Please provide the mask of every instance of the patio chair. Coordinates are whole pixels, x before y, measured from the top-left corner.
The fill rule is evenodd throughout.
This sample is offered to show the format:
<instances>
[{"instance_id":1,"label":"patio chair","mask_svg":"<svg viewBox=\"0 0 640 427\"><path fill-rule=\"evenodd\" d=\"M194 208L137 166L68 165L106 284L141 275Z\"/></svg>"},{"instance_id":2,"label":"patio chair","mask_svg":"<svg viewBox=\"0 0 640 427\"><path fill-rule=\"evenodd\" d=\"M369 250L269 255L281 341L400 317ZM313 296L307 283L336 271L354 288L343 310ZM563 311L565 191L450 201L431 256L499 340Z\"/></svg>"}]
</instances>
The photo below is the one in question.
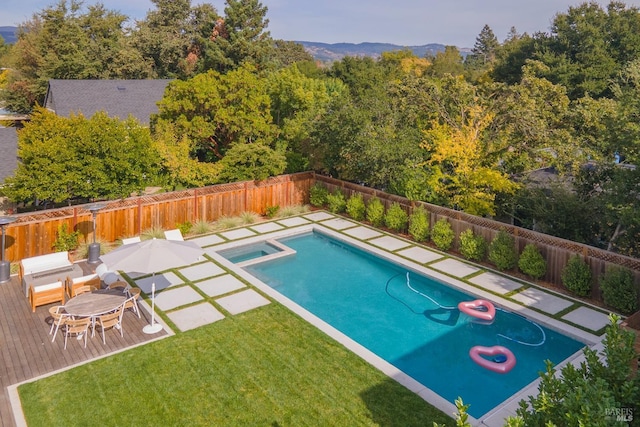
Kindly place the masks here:
<instances>
[{"instance_id":1,"label":"patio chair","mask_svg":"<svg viewBox=\"0 0 640 427\"><path fill-rule=\"evenodd\" d=\"M184 241L183 235L179 229L171 229L173 230L168 230L164 231L165 238L168 240L180 241Z\"/></svg>"},{"instance_id":2,"label":"patio chair","mask_svg":"<svg viewBox=\"0 0 640 427\"><path fill-rule=\"evenodd\" d=\"M123 278L119 274L113 271L109 270L108 266L104 263L97 266L95 272L103 283L107 286L113 283L121 280Z\"/></svg>"},{"instance_id":3,"label":"patio chair","mask_svg":"<svg viewBox=\"0 0 640 427\"><path fill-rule=\"evenodd\" d=\"M92 286L96 288L100 288L101 284L101 280L97 274L93 274L75 278L67 277L66 282L66 292L69 298L74 297L77 293L77 289L84 286Z\"/></svg>"},{"instance_id":4,"label":"patio chair","mask_svg":"<svg viewBox=\"0 0 640 427\"><path fill-rule=\"evenodd\" d=\"M61 326L64 327L63 325L68 317L62 305L58 305L49 308L49 313L52 319L50 331L50 335L53 334L52 342L54 342L58 331Z\"/></svg>"},{"instance_id":5,"label":"patio chair","mask_svg":"<svg viewBox=\"0 0 640 427\"><path fill-rule=\"evenodd\" d=\"M64 349L66 349L68 337L71 336L84 337L84 348L86 348L87 340L88 329L91 323L91 318L89 317L74 318L70 316L64 321L64 330L65 336Z\"/></svg>"},{"instance_id":6,"label":"patio chair","mask_svg":"<svg viewBox=\"0 0 640 427\"><path fill-rule=\"evenodd\" d=\"M122 291L124 293L129 287L128 283L122 281L119 281L112 283L107 286L107 289L118 289Z\"/></svg>"},{"instance_id":7,"label":"patio chair","mask_svg":"<svg viewBox=\"0 0 640 427\"><path fill-rule=\"evenodd\" d=\"M92 292L98 289L96 286L88 285L84 285L75 289L73 294L72 297L74 297L84 293Z\"/></svg>"},{"instance_id":8,"label":"patio chair","mask_svg":"<svg viewBox=\"0 0 640 427\"><path fill-rule=\"evenodd\" d=\"M105 330L110 328L114 328L119 330L122 338L123 337L122 316L123 316L125 304L122 304L117 310L103 315L97 316L96 322L92 333L92 337L95 333L95 329L99 327L102 333L103 344L106 344L105 334Z\"/></svg>"},{"instance_id":9,"label":"patio chair","mask_svg":"<svg viewBox=\"0 0 640 427\"><path fill-rule=\"evenodd\" d=\"M141 242L141 238L138 236L133 236L135 237L126 238L122 238L122 244L124 245Z\"/></svg>"},{"instance_id":10,"label":"patio chair","mask_svg":"<svg viewBox=\"0 0 640 427\"><path fill-rule=\"evenodd\" d=\"M125 309L131 309L136 315L137 313L138 318L142 318L137 304L137 300L140 296L141 290L140 288L132 288L128 290L130 296L125 302Z\"/></svg>"}]
</instances>

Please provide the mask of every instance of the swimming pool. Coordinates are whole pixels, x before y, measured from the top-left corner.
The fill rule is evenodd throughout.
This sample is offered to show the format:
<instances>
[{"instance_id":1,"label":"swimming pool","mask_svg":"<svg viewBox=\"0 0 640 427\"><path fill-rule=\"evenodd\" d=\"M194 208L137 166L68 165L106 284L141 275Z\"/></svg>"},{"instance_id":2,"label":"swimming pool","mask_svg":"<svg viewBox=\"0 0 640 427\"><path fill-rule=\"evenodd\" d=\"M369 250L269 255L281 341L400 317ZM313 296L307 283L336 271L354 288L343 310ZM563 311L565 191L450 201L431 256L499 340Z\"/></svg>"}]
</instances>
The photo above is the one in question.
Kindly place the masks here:
<instances>
[{"instance_id":1,"label":"swimming pool","mask_svg":"<svg viewBox=\"0 0 640 427\"><path fill-rule=\"evenodd\" d=\"M476 299L441 283L319 233L315 232L277 240L296 251L296 255L245 266L246 271L393 365L450 402L460 396L470 405L469 412L473 417L480 417L537 378L546 358L558 364L585 345L548 328L543 328L516 314L498 310L494 323L490 325L476 323L456 309L457 302ZM469 349L477 345L502 345L512 350L518 360L515 368L507 374L497 374L478 366L469 358Z\"/></svg>"}]
</instances>

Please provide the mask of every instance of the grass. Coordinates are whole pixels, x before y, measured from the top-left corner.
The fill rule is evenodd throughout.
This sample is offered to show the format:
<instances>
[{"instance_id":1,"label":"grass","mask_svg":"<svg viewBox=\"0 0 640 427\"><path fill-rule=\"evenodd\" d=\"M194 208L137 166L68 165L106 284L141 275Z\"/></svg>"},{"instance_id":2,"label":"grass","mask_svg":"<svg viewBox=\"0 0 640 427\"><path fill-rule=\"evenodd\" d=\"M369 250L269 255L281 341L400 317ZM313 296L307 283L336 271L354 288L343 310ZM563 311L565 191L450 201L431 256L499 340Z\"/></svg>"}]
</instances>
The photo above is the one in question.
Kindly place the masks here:
<instances>
[{"instance_id":1,"label":"grass","mask_svg":"<svg viewBox=\"0 0 640 427\"><path fill-rule=\"evenodd\" d=\"M38 381L20 386L19 391L28 426L73 425L94 425L283 426L327 425L336 426L431 426L433 421L453 425L454 421L399 384L392 380L279 304L273 303L267 306L93 362Z\"/></svg>"}]
</instances>

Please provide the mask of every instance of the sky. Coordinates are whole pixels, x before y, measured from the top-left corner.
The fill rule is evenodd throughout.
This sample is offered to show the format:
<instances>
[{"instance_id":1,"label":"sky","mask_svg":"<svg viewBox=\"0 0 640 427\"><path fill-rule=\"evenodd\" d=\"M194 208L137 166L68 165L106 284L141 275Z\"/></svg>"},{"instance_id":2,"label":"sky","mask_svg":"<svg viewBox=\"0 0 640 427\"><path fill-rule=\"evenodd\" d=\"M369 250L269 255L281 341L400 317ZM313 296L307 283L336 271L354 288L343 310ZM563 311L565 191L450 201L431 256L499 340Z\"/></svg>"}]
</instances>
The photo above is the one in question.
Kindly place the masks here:
<instances>
[{"instance_id":1,"label":"sky","mask_svg":"<svg viewBox=\"0 0 640 427\"><path fill-rule=\"evenodd\" d=\"M526 33L547 32L555 15L567 12L570 6L576 6L585 2L576 0L367 0L260 0L267 9L268 29L274 39L331 43L350 43L373 42L391 43L406 46L413 46L437 43L456 46L460 48L471 47L484 26L489 25L500 42L504 41L513 26L519 34ZM31 18L33 14L48 6L56 4L58 0L0 0L0 26L15 26ZM150 0L102 0L103 4L109 9L121 12L133 19L143 19L147 11L155 7ZM207 1L223 16L225 4L224 0ZM640 0L626 0L625 5L640 7ZM84 5L95 4L97 0L84 0ZM605 8L609 1L596 1ZM198 0L192 0L192 5L206 3Z\"/></svg>"}]
</instances>

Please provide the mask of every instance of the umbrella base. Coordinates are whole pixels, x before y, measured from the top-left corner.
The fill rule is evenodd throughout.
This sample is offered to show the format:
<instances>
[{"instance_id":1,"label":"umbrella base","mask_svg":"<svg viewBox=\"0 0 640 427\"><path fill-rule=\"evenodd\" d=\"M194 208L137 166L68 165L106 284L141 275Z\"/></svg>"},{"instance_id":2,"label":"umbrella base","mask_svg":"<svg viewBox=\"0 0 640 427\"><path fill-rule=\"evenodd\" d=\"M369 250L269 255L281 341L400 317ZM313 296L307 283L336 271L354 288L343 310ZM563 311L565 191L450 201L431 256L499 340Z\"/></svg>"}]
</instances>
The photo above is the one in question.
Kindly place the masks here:
<instances>
[{"instance_id":1,"label":"umbrella base","mask_svg":"<svg viewBox=\"0 0 640 427\"><path fill-rule=\"evenodd\" d=\"M156 323L152 325L147 325L143 328L143 332L147 334L154 334L160 332L163 328L161 324L157 323Z\"/></svg>"}]
</instances>

